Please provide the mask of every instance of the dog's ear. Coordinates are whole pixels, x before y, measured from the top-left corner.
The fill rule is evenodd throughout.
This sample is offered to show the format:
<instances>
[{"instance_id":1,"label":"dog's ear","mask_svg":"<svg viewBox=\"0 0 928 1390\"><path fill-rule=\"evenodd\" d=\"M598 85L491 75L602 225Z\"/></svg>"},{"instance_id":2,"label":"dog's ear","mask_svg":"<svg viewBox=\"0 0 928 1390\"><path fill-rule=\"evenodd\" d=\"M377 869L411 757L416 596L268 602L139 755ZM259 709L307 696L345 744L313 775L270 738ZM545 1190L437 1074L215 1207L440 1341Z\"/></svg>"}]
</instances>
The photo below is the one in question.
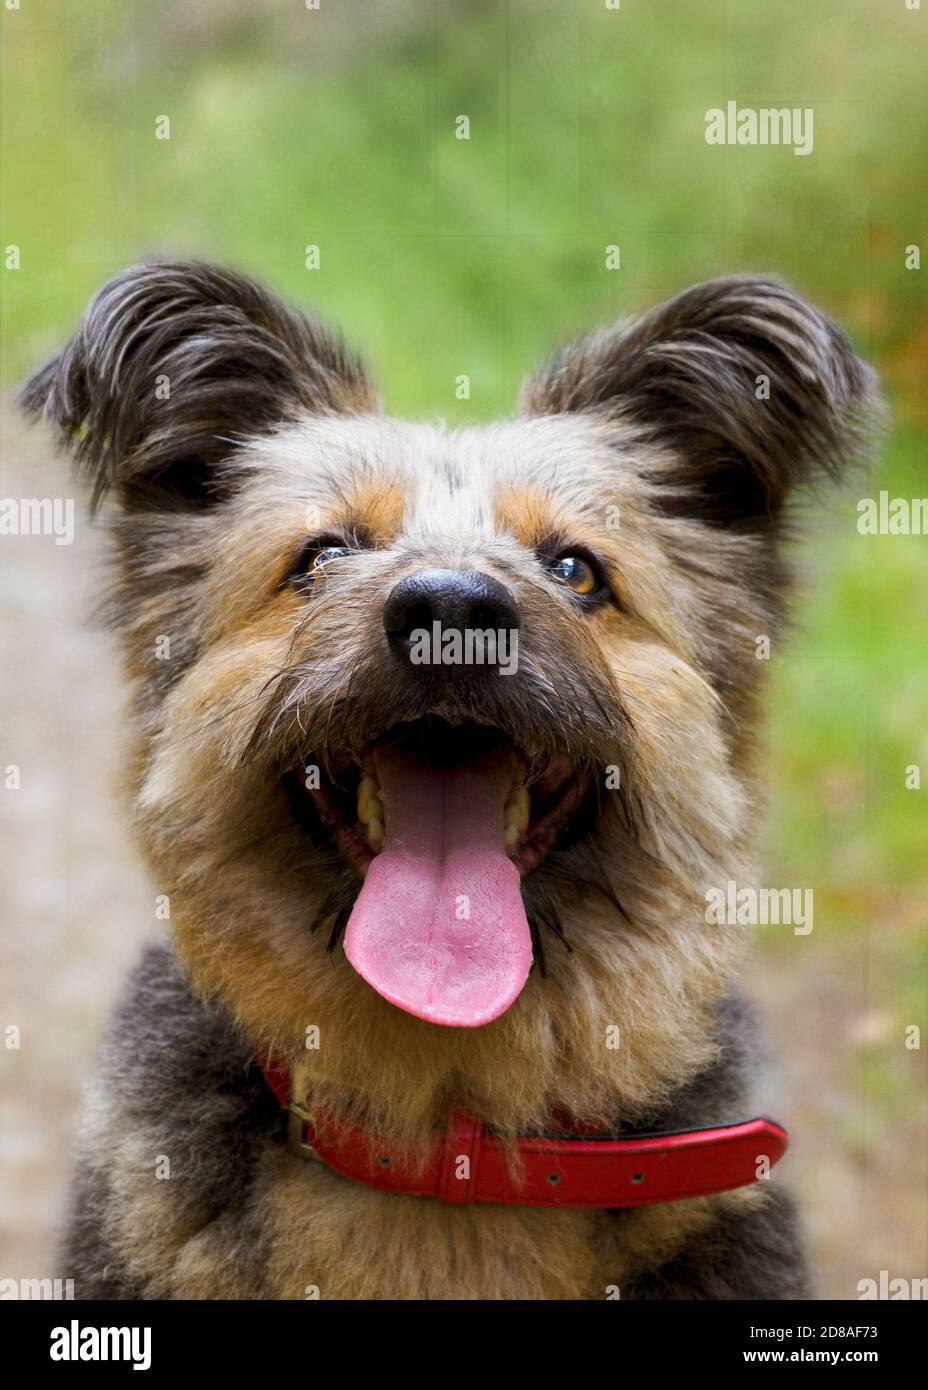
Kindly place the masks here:
<instances>
[{"instance_id":1,"label":"dog's ear","mask_svg":"<svg viewBox=\"0 0 928 1390\"><path fill-rule=\"evenodd\" d=\"M842 329L774 278L739 276L709 281L690 289L626 326L594 334L566 347L526 385L522 408L528 413L592 412L629 422L640 439L661 447L663 460L652 475L664 510L720 525L765 526L777 520L793 488L822 474L832 475L864 453L880 406L873 373L855 354Z\"/></svg>"},{"instance_id":2,"label":"dog's ear","mask_svg":"<svg viewBox=\"0 0 928 1390\"><path fill-rule=\"evenodd\" d=\"M317 321L296 311L243 275L196 262L152 261L128 269L108 282L91 302L68 346L24 384L20 398L25 408L52 420L92 481L94 505L112 485L124 504L166 507L197 505L223 495L234 485L236 442L273 429L305 409L316 413L376 411L377 400L361 366L338 339Z\"/></svg>"}]
</instances>

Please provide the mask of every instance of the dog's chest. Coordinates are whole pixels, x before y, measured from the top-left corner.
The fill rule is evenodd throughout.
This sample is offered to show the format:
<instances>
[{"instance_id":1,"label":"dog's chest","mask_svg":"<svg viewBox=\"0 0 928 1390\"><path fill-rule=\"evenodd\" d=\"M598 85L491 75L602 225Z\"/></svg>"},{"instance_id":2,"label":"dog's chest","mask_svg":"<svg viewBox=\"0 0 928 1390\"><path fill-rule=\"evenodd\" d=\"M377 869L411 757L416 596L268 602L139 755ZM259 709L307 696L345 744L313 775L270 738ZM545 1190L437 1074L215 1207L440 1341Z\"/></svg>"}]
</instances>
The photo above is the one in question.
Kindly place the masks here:
<instances>
[{"instance_id":1,"label":"dog's chest","mask_svg":"<svg viewBox=\"0 0 928 1390\"><path fill-rule=\"evenodd\" d=\"M270 1297L300 1298L439 1299L586 1298L606 1295L602 1264L608 1218L597 1212L545 1210L482 1204L461 1209L429 1199L381 1192L341 1179L327 1170L280 1155L273 1163L275 1178L267 1193L274 1239L266 1254L265 1276Z\"/></svg>"},{"instance_id":2,"label":"dog's chest","mask_svg":"<svg viewBox=\"0 0 928 1390\"><path fill-rule=\"evenodd\" d=\"M269 1297L290 1298L444 1299L603 1299L619 1297L639 1270L652 1268L679 1252L687 1241L719 1217L719 1199L699 1199L617 1213L595 1210L561 1210L485 1204L457 1208L429 1199L382 1192L343 1180L328 1170L278 1152L268 1164L268 1203L274 1240L266 1252L264 1275Z\"/></svg>"}]
</instances>

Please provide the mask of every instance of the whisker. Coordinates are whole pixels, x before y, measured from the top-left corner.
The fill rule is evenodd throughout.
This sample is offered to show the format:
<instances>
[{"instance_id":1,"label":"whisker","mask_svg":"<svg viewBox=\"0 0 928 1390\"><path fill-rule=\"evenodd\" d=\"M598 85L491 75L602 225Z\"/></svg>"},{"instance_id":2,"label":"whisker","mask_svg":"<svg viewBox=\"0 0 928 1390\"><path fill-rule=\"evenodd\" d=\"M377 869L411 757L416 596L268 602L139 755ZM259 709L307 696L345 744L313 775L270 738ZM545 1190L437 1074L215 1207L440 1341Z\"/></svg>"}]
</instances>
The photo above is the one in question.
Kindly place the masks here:
<instances>
[{"instance_id":1,"label":"whisker","mask_svg":"<svg viewBox=\"0 0 928 1390\"><path fill-rule=\"evenodd\" d=\"M527 918L531 934L533 949L533 968L536 963L542 978L547 978L545 952L537 920L534 914L529 912Z\"/></svg>"},{"instance_id":2,"label":"whisker","mask_svg":"<svg viewBox=\"0 0 928 1390\"><path fill-rule=\"evenodd\" d=\"M328 940L326 949L330 954L334 953L351 914L351 905L341 907L335 916Z\"/></svg>"}]
</instances>

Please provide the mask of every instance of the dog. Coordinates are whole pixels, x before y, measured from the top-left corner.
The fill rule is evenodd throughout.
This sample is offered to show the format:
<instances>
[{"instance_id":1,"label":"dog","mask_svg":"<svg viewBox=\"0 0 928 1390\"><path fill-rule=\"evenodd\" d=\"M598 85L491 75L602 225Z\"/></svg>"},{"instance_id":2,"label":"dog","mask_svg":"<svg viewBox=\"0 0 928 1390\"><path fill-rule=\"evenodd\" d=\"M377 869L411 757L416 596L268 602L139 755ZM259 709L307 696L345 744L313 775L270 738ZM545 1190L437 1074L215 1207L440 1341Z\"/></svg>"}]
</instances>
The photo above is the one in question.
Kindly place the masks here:
<instances>
[{"instance_id":1,"label":"dog","mask_svg":"<svg viewBox=\"0 0 928 1390\"><path fill-rule=\"evenodd\" d=\"M455 429L388 418L360 361L330 329L235 271L161 259L119 273L92 301L69 344L23 387L24 406L54 424L108 518L114 566L107 613L121 635L131 699L132 756L125 774L139 840L171 924L171 941L148 949L111 1023L86 1105L62 1258L79 1297L150 1299L786 1299L812 1296L800 1223L788 1192L768 1174L786 1139L778 1124L751 1115L760 1044L737 988L745 929L706 913L708 891L757 880L763 775L757 735L766 670L756 640L780 633L790 584L785 546L793 498L866 454L878 405L877 384L840 329L774 277L734 276L695 286L634 321L571 343L529 380L512 421Z\"/></svg>"}]
</instances>

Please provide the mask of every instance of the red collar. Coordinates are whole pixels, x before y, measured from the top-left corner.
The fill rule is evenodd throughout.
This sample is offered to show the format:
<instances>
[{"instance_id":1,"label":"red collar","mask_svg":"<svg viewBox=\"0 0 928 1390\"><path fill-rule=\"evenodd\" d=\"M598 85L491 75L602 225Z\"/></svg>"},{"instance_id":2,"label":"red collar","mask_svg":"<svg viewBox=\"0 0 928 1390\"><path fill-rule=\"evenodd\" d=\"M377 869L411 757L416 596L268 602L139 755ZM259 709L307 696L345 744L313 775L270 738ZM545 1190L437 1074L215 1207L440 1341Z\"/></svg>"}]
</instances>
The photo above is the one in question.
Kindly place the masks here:
<instances>
[{"instance_id":1,"label":"red collar","mask_svg":"<svg viewBox=\"0 0 928 1390\"><path fill-rule=\"evenodd\" d=\"M290 1101L288 1068L274 1062L262 1068L266 1082L290 1115L289 1142L293 1153L322 1161L344 1177L385 1191L433 1197L451 1204L490 1202L530 1206L622 1208L706 1195L744 1186L766 1175L787 1149L787 1131L770 1119L759 1117L730 1125L630 1137L594 1134L583 1137L523 1136L515 1140L522 1159L520 1175L511 1173L503 1141L472 1117L461 1113L453 1115L442 1135L437 1137L424 1164L410 1165L399 1150L358 1127L313 1125L303 1108Z\"/></svg>"}]
</instances>

